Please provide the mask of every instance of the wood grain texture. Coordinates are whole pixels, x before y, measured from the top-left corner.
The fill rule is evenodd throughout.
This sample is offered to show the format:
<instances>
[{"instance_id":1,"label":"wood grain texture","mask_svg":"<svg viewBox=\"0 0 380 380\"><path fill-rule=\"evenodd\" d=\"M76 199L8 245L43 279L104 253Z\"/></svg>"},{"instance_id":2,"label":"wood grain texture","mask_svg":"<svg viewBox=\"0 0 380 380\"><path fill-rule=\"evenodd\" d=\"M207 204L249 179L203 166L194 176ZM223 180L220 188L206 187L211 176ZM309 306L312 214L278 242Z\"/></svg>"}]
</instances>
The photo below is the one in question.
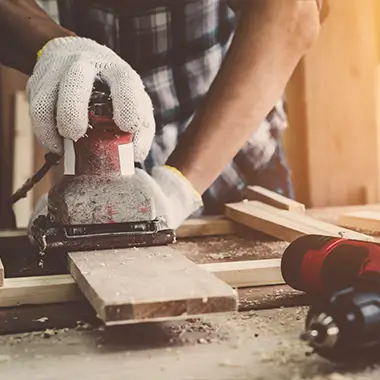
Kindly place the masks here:
<instances>
[{"instance_id":1,"label":"wood grain texture","mask_svg":"<svg viewBox=\"0 0 380 380\"><path fill-rule=\"evenodd\" d=\"M34 136L29 114L29 106L27 97L25 91L17 91L14 98L15 103L14 118L14 132L15 136L14 140L13 159L13 192L16 192L25 182L29 178L35 173L34 168ZM28 224L33 208L33 199L32 192L29 192L25 198L19 200L13 207L16 219L17 227L22 228L26 228Z\"/></svg>"},{"instance_id":2,"label":"wood grain texture","mask_svg":"<svg viewBox=\"0 0 380 380\"><path fill-rule=\"evenodd\" d=\"M311 207L339 206L361 204L365 202L365 189L370 189L372 203L380 201L379 122L379 28L379 1L375 0L329 0L330 13L323 24L318 38L296 69L286 91L286 100L290 126L286 132L286 151L292 174L297 199Z\"/></svg>"},{"instance_id":3,"label":"wood grain texture","mask_svg":"<svg viewBox=\"0 0 380 380\"><path fill-rule=\"evenodd\" d=\"M99 317L108 325L172 319L211 313L228 312L237 310L237 293L229 286L209 273L200 269L197 265L180 254L166 246L134 249L110 250L87 252L68 252L69 270L79 287L96 311Z\"/></svg>"},{"instance_id":4,"label":"wood grain texture","mask_svg":"<svg viewBox=\"0 0 380 380\"><path fill-rule=\"evenodd\" d=\"M8 307L24 305L33 305L57 303L64 303L84 299L79 290L76 284L70 275L56 275L52 276L24 277L17 278L5 279L4 284L0 289L0 307Z\"/></svg>"},{"instance_id":5,"label":"wood grain texture","mask_svg":"<svg viewBox=\"0 0 380 380\"><path fill-rule=\"evenodd\" d=\"M299 213L304 214L305 212L305 205L299 202L295 201L275 192L269 190L260 186L249 186L244 190L244 195L248 200L255 201L259 201L277 208Z\"/></svg>"},{"instance_id":6,"label":"wood grain texture","mask_svg":"<svg viewBox=\"0 0 380 380\"><path fill-rule=\"evenodd\" d=\"M369 231L376 233L380 232L380 211L373 211L367 210L369 211L358 211L349 213L341 214L338 218L338 224L344 227L353 228L353 229Z\"/></svg>"},{"instance_id":7,"label":"wood grain texture","mask_svg":"<svg viewBox=\"0 0 380 380\"><path fill-rule=\"evenodd\" d=\"M295 213L284 210L280 210L256 201L249 201L226 205L226 216L235 221L279 239L291 242L301 236L308 234L318 234L330 236L340 236L358 240L373 241L373 237L368 235L363 234L318 220L305 215Z\"/></svg>"},{"instance_id":8,"label":"wood grain texture","mask_svg":"<svg viewBox=\"0 0 380 380\"><path fill-rule=\"evenodd\" d=\"M39 276L12 278L8 278L4 280L4 286L0 291L0 307L11 307L23 305L39 305L55 303L65 303L85 300L75 281L71 275L52 275L50 276ZM204 264L198 264L199 268L214 275L224 282L233 287L240 288L284 284L280 269L280 259L265 259L263 260L249 260L229 262L220 262Z\"/></svg>"},{"instance_id":9,"label":"wood grain texture","mask_svg":"<svg viewBox=\"0 0 380 380\"><path fill-rule=\"evenodd\" d=\"M4 284L4 278L5 276L4 271L4 267L0 258L0 286L1 288Z\"/></svg>"},{"instance_id":10,"label":"wood grain texture","mask_svg":"<svg viewBox=\"0 0 380 380\"><path fill-rule=\"evenodd\" d=\"M214 236L232 234L236 232L236 226L234 222L225 218L224 216L206 216L208 217L197 218L193 218L185 220L181 226L176 230L176 234L177 238L186 238L198 236Z\"/></svg>"},{"instance_id":11,"label":"wood grain texture","mask_svg":"<svg viewBox=\"0 0 380 380\"><path fill-rule=\"evenodd\" d=\"M200 267L212 273L220 279L232 286L238 288L252 287L256 286L277 285L285 283L281 273L281 259L269 259L265 260L240 261L232 262L212 263L200 265Z\"/></svg>"}]
</instances>

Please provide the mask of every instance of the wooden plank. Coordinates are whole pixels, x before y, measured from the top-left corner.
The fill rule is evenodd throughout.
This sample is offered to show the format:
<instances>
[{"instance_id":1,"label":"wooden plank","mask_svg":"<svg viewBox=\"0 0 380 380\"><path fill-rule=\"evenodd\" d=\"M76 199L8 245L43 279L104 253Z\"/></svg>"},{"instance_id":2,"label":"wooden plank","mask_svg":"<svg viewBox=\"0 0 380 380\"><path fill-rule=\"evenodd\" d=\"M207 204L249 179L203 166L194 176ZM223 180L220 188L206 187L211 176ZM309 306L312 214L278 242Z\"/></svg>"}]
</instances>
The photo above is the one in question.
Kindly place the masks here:
<instances>
[{"instance_id":1,"label":"wooden plank","mask_svg":"<svg viewBox=\"0 0 380 380\"><path fill-rule=\"evenodd\" d=\"M379 119L379 35L376 29L380 16L375 7L379 7L379 0L329 0L330 13L324 22L317 40L298 66L287 87L286 100L290 126L286 132L286 152L291 169L297 198L310 208L318 207L352 205L366 203L365 192L371 195L371 203L380 201ZM365 126L365 134L359 126Z\"/></svg>"},{"instance_id":2,"label":"wooden plank","mask_svg":"<svg viewBox=\"0 0 380 380\"><path fill-rule=\"evenodd\" d=\"M4 284L0 289L0 307L8 307L24 305L51 304L52 303L63 303L80 300L84 299L75 282L70 275L55 275L51 276L25 277L4 279Z\"/></svg>"},{"instance_id":3,"label":"wooden plank","mask_svg":"<svg viewBox=\"0 0 380 380\"><path fill-rule=\"evenodd\" d=\"M225 218L224 216L206 216L208 217L197 218L193 218L185 220L181 226L176 230L176 234L177 238L186 238L200 236L212 236L232 234L236 232L236 226L234 222Z\"/></svg>"},{"instance_id":4,"label":"wooden plank","mask_svg":"<svg viewBox=\"0 0 380 380\"><path fill-rule=\"evenodd\" d=\"M4 275L5 277L4 271L4 267L0 258L0 286L1 288L4 284Z\"/></svg>"},{"instance_id":5,"label":"wooden plank","mask_svg":"<svg viewBox=\"0 0 380 380\"><path fill-rule=\"evenodd\" d=\"M308 234L318 234L330 236L340 236L358 240L370 241L374 240L372 236L359 233L312 218L308 216L290 212L286 210L280 210L256 201L239 202L226 205L226 216L235 221L279 239L291 242L303 235Z\"/></svg>"},{"instance_id":6,"label":"wooden plank","mask_svg":"<svg viewBox=\"0 0 380 380\"><path fill-rule=\"evenodd\" d=\"M305 212L305 205L299 202L295 201L275 192L269 190L260 186L249 186L244 190L244 195L248 200L255 201L259 201L277 208L299 213L304 214Z\"/></svg>"},{"instance_id":7,"label":"wooden plank","mask_svg":"<svg viewBox=\"0 0 380 380\"><path fill-rule=\"evenodd\" d=\"M52 276L42 276L11 278L4 278L4 287L0 288L0 307L11 307L25 305L39 305L57 303L64 303L85 300L75 281L71 275L54 275ZM239 288L264 286L269 285L276 285L284 283L280 269L280 259L266 259L262 260L251 260L231 262L221 262L205 264L199 264L198 267L214 275L231 286Z\"/></svg>"},{"instance_id":8,"label":"wooden plank","mask_svg":"<svg viewBox=\"0 0 380 380\"><path fill-rule=\"evenodd\" d=\"M264 260L239 261L231 262L213 263L198 265L202 268L212 273L219 278L233 287L240 288L284 284L285 282L281 273L281 259L268 259Z\"/></svg>"},{"instance_id":9,"label":"wooden plank","mask_svg":"<svg viewBox=\"0 0 380 380\"><path fill-rule=\"evenodd\" d=\"M374 232L380 232L380 212L373 211L367 210L369 211L359 211L348 213L343 214L338 217L338 224L344 227Z\"/></svg>"},{"instance_id":10,"label":"wooden plank","mask_svg":"<svg viewBox=\"0 0 380 380\"><path fill-rule=\"evenodd\" d=\"M27 76L17 71L0 65L0 160L1 164L0 169L0 228L7 228L12 227L12 215L9 203L12 193L13 156L14 126L14 95L16 91L25 89Z\"/></svg>"},{"instance_id":11,"label":"wooden plank","mask_svg":"<svg viewBox=\"0 0 380 380\"><path fill-rule=\"evenodd\" d=\"M99 317L106 325L166 320L204 314L237 311L237 293L228 285L214 276L202 270L193 262L166 246L144 248L96 251L90 252L68 252L69 270L79 287L96 311Z\"/></svg>"},{"instance_id":12,"label":"wooden plank","mask_svg":"<svg viewBox=\"0 0 380 380\"><path fill-rule=\"evenodd\" d=\"M15 109L14 113L15 127L14 134L15 132L13 156L13 192L19 189L25 182L29 178L34 174L34 167L33 163L34 159L34 137L31 123L29 115L29 104L25 92L21 91L15 92ZM27 227L33 207L33 200L32 193L29 192L26 198L20 199L13 207L18 228L23 228Z\"/></svg>"}]
</instances>

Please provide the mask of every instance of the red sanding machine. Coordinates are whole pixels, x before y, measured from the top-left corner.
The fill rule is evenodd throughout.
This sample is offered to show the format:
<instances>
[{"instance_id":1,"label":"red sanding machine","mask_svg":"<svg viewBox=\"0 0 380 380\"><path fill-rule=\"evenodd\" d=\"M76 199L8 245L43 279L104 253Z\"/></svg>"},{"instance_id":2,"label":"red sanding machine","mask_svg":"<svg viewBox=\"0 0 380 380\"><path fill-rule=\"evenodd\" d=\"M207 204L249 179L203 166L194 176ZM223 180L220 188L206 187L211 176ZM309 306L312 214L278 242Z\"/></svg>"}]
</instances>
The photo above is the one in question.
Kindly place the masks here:
<instances>
[{"instance_id":1,"label":"red sanding machine","mask_svg":"<svg viewBox=\"0 0 380 380\"><path fill-rule=\"evenodd\" d=\"M65 173L60 180L48 193L48 214L39 216L32 225L31 232L41 251L53 251L58 250L71 251L110 249L168 244L175 241L175 234L167 225L165 219L156 215L155 199L151 196L149 187L136 176L133 155L133 136L120 130L113 121L112 103L108 86L97 80L89 105L89 127L85 136L75 142L65 140Z\"/></svg>"}]
</instances>

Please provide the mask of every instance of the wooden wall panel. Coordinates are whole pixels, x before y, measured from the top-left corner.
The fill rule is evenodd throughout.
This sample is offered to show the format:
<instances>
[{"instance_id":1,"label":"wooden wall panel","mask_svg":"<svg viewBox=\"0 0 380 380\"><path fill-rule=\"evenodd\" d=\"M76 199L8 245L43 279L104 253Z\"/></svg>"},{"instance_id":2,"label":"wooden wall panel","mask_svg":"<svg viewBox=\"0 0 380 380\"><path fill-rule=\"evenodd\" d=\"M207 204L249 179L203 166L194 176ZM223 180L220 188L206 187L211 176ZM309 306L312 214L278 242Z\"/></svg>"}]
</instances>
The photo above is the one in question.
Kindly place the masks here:
<instances>
[{"instance_id":1,"label":"wooden wall panel","mask_svg":"<svg viewBox=\"0 0 380 380\"><path fill-rule=\"evenodd\" d=\"M10 227L11 223L11 217L5 205L9 202L13 188L13 170L14 158L13 160L15 136L14 132L15 120L14 114L15 110L15 94L19 91L24 91L26 86L27 76L16 71L2 66L0 66L0 159L2 164L0 166L0 229ZM53 172L47 174L44 178L33 190L33 205L36 201L43 193L49 190L55 177ZM35 139L34 148L34 159L33 172L43 165L45 152Z\"/></svg>"},{"instance_id":2,"label":"wooden wall panel","mask_svg":"<svg viewBox=\"0 0 380 380\"><path fill-rule=\"evenodd\" d=\"M379 201L379 184L380 172L379 151L380 143L379 139L378 90L377 25L376 2L372 0L329 0L330 13L323 25L319 39L300 64L288 85L286 98L288 103L290 128L286 137L286 147L294 178L297 198L312 207L345 205Z\"/></svg>"}]
</instances>

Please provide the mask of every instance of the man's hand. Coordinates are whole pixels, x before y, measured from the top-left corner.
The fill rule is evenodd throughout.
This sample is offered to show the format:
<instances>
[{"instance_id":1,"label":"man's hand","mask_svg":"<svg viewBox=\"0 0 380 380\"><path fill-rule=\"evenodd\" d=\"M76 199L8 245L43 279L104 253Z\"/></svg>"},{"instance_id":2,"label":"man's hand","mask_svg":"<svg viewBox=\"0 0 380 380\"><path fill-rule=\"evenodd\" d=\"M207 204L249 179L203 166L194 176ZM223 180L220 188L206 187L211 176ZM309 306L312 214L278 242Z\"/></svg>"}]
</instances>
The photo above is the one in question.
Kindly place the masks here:
<instances>
[{"instance_id":1,"label":"man's hand","mask_svg":"<svg viewBox=\"0 0 380 380\"><path fill-rule=\"evenodd\" d=\"M54 39L47 44L36 64L27 86L32 123L37 138L46 149L62 156L63 152L62 137L76 141L86 134L88 126L88 105L92 90L94 81L97 77L105 81L110 87L113 106L114 120L117 126L123 131L132 133L134 137L135 160L140 161L144 160L151 146L155 131L155 126L152 103L138 74L129 65L110 49L92 40L78 37L64 37Z\"/></svg>"}]
</instances>

